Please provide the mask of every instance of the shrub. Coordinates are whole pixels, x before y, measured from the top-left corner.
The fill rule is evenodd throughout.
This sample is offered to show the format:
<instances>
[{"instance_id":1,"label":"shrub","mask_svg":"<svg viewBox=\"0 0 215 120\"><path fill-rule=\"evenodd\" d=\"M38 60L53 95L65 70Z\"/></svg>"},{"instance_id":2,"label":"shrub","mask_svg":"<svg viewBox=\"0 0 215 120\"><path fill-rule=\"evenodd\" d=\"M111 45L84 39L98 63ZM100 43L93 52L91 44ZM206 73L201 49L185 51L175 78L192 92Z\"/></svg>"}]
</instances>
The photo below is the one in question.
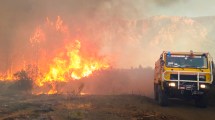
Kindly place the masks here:
<instances>
[{"instance_id":1,"label":"shrub","mask_svg":"<svg viewBox=\"0 0 215 120\"><path fill-rule=\"evenodd\" d=\"M31 91L33 87L33 83L32 79L28 76L27 72L23 70L22 70L18 72L13 75L17 78L17 81L13 84L15 85L12 85L13 88L20 91L29 92Z\"/></svg>"}]
</instances>

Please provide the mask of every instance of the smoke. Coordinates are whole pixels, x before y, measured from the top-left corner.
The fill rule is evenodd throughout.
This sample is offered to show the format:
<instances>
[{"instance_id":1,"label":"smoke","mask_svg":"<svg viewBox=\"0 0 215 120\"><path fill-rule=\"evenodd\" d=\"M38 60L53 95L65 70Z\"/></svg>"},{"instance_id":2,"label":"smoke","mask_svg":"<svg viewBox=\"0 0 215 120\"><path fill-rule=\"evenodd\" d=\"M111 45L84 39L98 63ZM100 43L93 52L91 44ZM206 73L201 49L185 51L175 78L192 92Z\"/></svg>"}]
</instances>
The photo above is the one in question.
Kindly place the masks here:
<instances>
[{"instance_id":1,"label":"smoke","mask_svg":"<svg viewBox=\"0 0 215 120\"><path fill-rule=\"evenodd\" d=\"M96 44L102 44L102 48L106 42L113 42L111 41L106 41L107 38L101 34L107 34L104 32L109 32L107 27L112 24L113 25L119 23L113 23L116 19L116 22L120 22L119 20L124 18L128 15L130 16L138 12L133 9L133 7L129 7L129 1L118 1L118 2L102 0L95 0L87 1L83 0L79 1L75 0L56 1L34 1L22 0L17 3L11 0L7 1L1 1L1 5L0 5L2 18L0 22L1 30L1 52L0 50L1 56L1 63L6 63L1 66L1 71L5 71L12 66L18 64L24 64L23 61L27 58L26 53L31 55L26 51L29 45L28 41L36 26L43 24L43 21L48 17L51 19L56 19L57 16L61 16L65 22L65 23L69 24L69 28L75 36L82 35L88 37L88 40L96 42ZM51 45L56 43L53 42ZM122 3L124 7L121 6ZM130 15L127 13L132 13ZM114 29L113 27L109 29ZM136 15L134 15L135 19Z\"/></svg>"},{"instance_id":2,"label":"smoke","mask_svg":"<svg viewBox=\"0 0 215 120\"><path fill-rule=\"evenodd\" d=\"M211 46L214 45L213 31L212 26L215 26L215 22L208 23L208 17L203 20L199 20L198 18L186 17L177 17L177 14L186 12L186 10L181 10L180 13L177 5L182 6L186 3L192 4L183 0L137 0L133 1L129 0L66 0L62 1L54 0L20 0L19 2L15 2L12 0L1 0L0 5L0 63L1 61L0 71L3 72L11 71L13 73L23 68L23 66L34 60L35 55L31 45L29 43L30 36L34 33L36 27L44 27L44 22L48 18L53 22L59 15L62 19L64 24L67 24L70 31L70 35L75 39L81 39L82 42L86 49L82 49L82 51L89 52L96 50L100 56L106 56L109 60L114 68L130 68L133 66L153 67L154 63L161 52L165 50L174 51L200 51L211 52L213 57L215 55L214 50ZM47 50L50 56L54 54L54 51L62 47L65 44L57 39L62 36L53 34L50 31L48 40L41 47ZM145 71L141 73L149 79L146 80L153 80L151 76L147 76L148 73ZM118 87L121 91L125 91L122 87ZM43 57L39 59L45 60L47 58L43 56ZM114 83L111 85L122 84L120 83ZM160 16L166 14L172 16ZM174 14L173 10L178 10ZM132 82L132 84L131 88L135 86ZM211 18L213 22L215 18Z\"/></svg>"},{"instance_id":3,"label":"smoke","mask_svg":"<svg viewBox=\"0 0 215 120\"><path fill-rule=\"evenodd\" d=\"M154 2L156 5L165 6L163 7L173 5L183 1L185 0L151 0L154 1Z\"/></svg>"},{"instance_id":4,"label":"smoke","mask_svg":"<svg viewBox=\"0 0 215 120\"><path fill-rule=\"evenodd\" d=\"M94 72L94 74L88 77L75 81L63 82L49 83L42 87L38 87L38 88L33 90L33 93L40 93L42 92L47 93L51 90L50 89L54 87L58 94L62 94L60 93L75 95L80 93L84 94L97 95L114 95L129 94L133 94L144 95L149 97L153 97L153 84L154 84L152 79L154 73L152 68L143 68L140 66L136 68L126 69L111 69L98 71Z\"/></svg>"},{"instance_id":5,"label":"smoke","mask_svg":"<svg viewBox=\"0 0 215 120\"><path fill-rule=\"evenodd\" d=\"M206 27L202 25L191 18L166 17L166 18L159 17L147 18L155 11L156 5L158 9L165 9L158 6L173 6L186 1L180 0L173 1L171 0L155 0L151 1L145 0L138 0L134 1L126 0L93 0L89 1L83 0L65 0L60 2L56 0L52 1L47 0L47 1L22 0L17 3L11 0L2 0L0 6L1 10L0 15L2 16L0 22L1 30L0 51L1 55L0 59L2 63L6 63L1 66L1 71L5 71L14 64L20 63L27 57L25 53L29 46L28 41L36 26L43 24L47 16L52 20L60 16L69 27L73 36L84 36L88 37L88 40L93 42L100 47L100 53L106 55L111 56L114 60L117 67L128 67L141 65L146 66L153 66L156 57L164 50L175 50L186 51L190 49L197 50L206 50L197 48L202 42L193 39L201 39L206 40L209 32ZM190 48L186 43L192 43L194 40L197 45ZM185 32L187 28L190 29L189 33ZM186 23L193 20L193 24ZM20 60L17 60L17 56Z\"/></svg>"},{"instance_id":6,"label":"smoke","mask_svg":"<svg viewBox=\"0 0 215 120\"><path fill-rule=\"evenodd\" d=\"M96 75L98 76L93 76L88 79L90 80L86 80L85 85L84 91L88 92L91 94L112 94L116 95L121 94L137 94L144 95L150 97L154 96L153 95L153 81L151 78L153 77L153 73L154 73L152 68L142 68L140 65L138 68L124 69L119 69L104 71L100 71L100 74Z\"/></svg>"}]
</instances>

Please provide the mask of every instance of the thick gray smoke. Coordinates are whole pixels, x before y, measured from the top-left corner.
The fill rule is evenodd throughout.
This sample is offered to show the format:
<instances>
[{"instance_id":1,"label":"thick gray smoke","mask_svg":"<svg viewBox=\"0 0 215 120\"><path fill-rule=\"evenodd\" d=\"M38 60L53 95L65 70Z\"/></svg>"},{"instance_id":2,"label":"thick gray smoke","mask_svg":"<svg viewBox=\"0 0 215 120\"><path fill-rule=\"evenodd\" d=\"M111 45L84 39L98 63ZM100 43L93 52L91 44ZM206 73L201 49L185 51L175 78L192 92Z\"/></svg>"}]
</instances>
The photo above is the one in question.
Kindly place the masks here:
<instances>
[{"instance_id":1,"label":"thick gray smoke","mask_svg":"<svg viewBox=\"0 0 215 120\"><path fill-rule=\"evenodd\" d=\"M23 61L29 57L29 54L33 54L27 52L29 48L29 39L32 34L36 26L43 24L43 21L48 17L51 19L55 19L59 16L61 16L65 23L68 24L70 29L75 36L80 34L84 35L88 37L89 41L94 41L101 46L101 52L111 54L117 50L120 51L118 54L122 54L120 46L124 46L123 44L125 40L121 40L124 39L117 36L123 36L122 33L118 33L122 35L115 36L115 32L122 32L126 33L128 30L123 30L127 25L127 20L133 19L134 20L138 17L142 16L142 13L138 12L138 9L136 9L136 3L132 3L127 0L125 1L118 1L96 0L87 1L85 0L72 0L56 1L58 0L46 1L22 0L18 2L15 2L11 0L2 0L0 6L0 13L1 17L0 24L1 28L0 35L1 33L0 44L0 60L2 64L1 67L1 71L5 71L14 66L18 64L23 64ZM57 44L53 42L49 44ZM129 53L125 52L125 54L131 54Z\"/></svg>"},{"instance_id":2,"label":"thick gray smoke","mask_svg":"<svg viewBox=\"0 0 215 120\"><path fill-rule=\"evenodd\" d=\"M28 42L30 36L33 33L36 26L41 25L46 18L55 19L59 16L61 16L65 23L69 25L69 28L74 36L80 34L88 37L88 40L96 43L100 48L101 55L102 54L110 56L114 59L116 67L128 67L141 65L146 66L153 66L154 62L159 54L164 50L188 51L191 49L195 51L207 51L211 52L214 50L208 49L208 45L215 44L210 40L211 30L204 24L208 22L205 20L198 21L198 18L178 17L165 17L160 16L154 17L148 17L156 11L156 5L158 10L163 10L162 6L175 6L178 4L182 4L186 1L180 0L175 1L169 0L137 0L133 1L127 0L92 0L88 1L84 0L66 0L62 1L54 0L50 1L50 0L45 1L41 0L33 1L35 0L22 0L18 2L15 2L11 0L2 0L0 6L0 16L1 14L0 24L1 28L0 33L0 59L2 64L1 67L1 71L4 71L16 64L24 64L20 63L30 55L25 55L26 49L30 49ZM210 26L214 26L213 22ZM206 43L206 45L202 45L202 43Z\"/></svg>"},{"instance_id":3,"label":"thick gray smoke","mask_svg":"<svg viewBox=\"0 0 215 120\"><path fill-rule=\"evenodd\" d=\"M0 71L5 72L9 70L13 72L18 69L22 68L23 64L29 64L25 62L33 60L32 56L34 56L33 51L29 43L29 38L40 24L42 27L47 17L52 20L55 20L59 15L67 26L74 38L82 36L85 46L89 43L94 45L98 50L99 54L103 56L108 56L113 67L118 68L131 68L132 66L136 67L140 65L144 67L153 67L154 63L159 56L160 53L165 50L174 51L200 51L211 52L213 57L215 56L214 47L214 39L213 35L215 26L215 17L191 17L177 16L179 12L180 15L187 10L179 10L178 5L182 7L186 4L190 5L195 2L187 2L184 0L105 0L45 0L21 0L17 1L11 0L1 0L0 3L0 64ZM42 46L51 52L55 49L58 49L60 44L56 43L54 39L50 39ZM172 16L163 16L162 12ZM173 10L180 11L174 14ZM91 45L87 50L93 49ZM143 75L149 74L144 71ZM196 12L193 16L197 16ZM192 12L188 14L193 14ZM148 79L153 80L153 78Z\"/></svg>"}]
</instances>

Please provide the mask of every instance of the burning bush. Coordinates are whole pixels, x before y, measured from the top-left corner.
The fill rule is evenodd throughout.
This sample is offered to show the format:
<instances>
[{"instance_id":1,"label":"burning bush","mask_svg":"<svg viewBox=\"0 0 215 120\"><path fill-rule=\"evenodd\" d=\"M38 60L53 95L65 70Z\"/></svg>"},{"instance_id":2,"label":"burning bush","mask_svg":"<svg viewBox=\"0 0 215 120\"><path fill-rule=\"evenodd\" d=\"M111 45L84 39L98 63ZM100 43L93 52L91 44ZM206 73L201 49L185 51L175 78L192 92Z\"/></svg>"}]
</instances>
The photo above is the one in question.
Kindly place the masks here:
<instances>
[{"instance_id":1,"label":"burning bush","mask_svg":"<svg viewBox=\"0 0 215 120\"><path fill-rule=\"evenodd\" d=\"M27 93L31 93L31 91L33 87L33 83L32 79L28 76L27 72L23 70L22 70L18 72L13 75L17 78L17 82L16 80L15 82L11 87L16 90L22 91Z\"/></svg>"}]
</instances>

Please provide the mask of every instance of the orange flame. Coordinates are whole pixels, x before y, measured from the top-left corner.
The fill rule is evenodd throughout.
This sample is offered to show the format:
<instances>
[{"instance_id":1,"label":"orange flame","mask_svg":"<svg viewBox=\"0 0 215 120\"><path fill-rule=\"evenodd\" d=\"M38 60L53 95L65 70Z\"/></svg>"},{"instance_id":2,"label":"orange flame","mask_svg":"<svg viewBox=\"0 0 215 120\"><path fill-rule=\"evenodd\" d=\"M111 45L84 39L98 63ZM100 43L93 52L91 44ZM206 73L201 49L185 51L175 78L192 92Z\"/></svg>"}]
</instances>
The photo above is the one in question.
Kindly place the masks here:
<instances>
[{"instance_id":1,"label":"orange flame","mask_svg":"<svg viewBox=\"0 0 215 120\"><path fill-rule=\"evenodd\" d=\"M44 79L40 80L39 81L39 85L44 85L42 84L46 82L59 81L67 81L71 79L76 80L83 78L81 77L86 77L93 73L93 71L98 70L104 68L108 68L109 65L107 63L97 60L94 58L86 58L82 57L79 50L80 50L81 45L79 41L77 39L74 44L68 45L65 50L66 56L69 59L64 59L62 55L61 57L60 55L54 58L53 63L54 64L51 64L49 68L49 72L45 75ZM69 76L66 76L67 75Z\"/></svg>"},{"instance_id":2,"label":"orange flame","mask_svg":"<svg viewBox=\"0 0 215 120\"><path fill-rule=\"evenodd\" d=\"M73 36L69 30L59 15L55 23L47 18L45 24L37 27L32 35L30 36L29 41L31 48L31 53L32 57L28 61L29 67L26 66L26 60L23 61L24 65L22 69L26 71L31 79L34 80L34 89L32 93L37 95L42 94L55 94L65 92L62 90L58 91L58 87L56 83L61 82L65 83L70 82L73 80L79 80L82 78L87 77L93 74L93 72L99 70L108 68L109 64L106 59L98 55L98 51L95 46L91 46L92 44L88 44L86 40L82 40L79 34L75 36L79 36L78 38ZM8 70L11 71L0 75L0 81L11 80L15 80L19 79L13 75L12 70ZM51 46L51 49L46 47ZM84 94L83 92L79 94ZM45 87L45 89L42 88Z\"/></svg>"},{"instance_id":3,"label":"orange flame","mask_svg":"<svg viewBox=\"0 0 215 120\"><path fill-rule=\"evenodd\" d=\"M36 44L38 44L45 39L45 35L40 27L39 27L37 28L36 29L34 34L31 38L30 36L30 42L32 45L32 46Z\"/></svg>"},{"instance_id":4,"label":"orange flame","mask_svg":"<svg viewBox=\"0 0 215 120\"><path fill-rule=\"evenodd\" d=\"M64 24L62 19L58 16L56 22L54 22L50 21L48 17L47 20L46 25L44 28L40 27L38 27L35 31L34 35L30 38L30 43L31 43L33 47L37 45L38 46L49 39L48 37L50 37L46 33L47 28L51 28L53 33L53 31L58 34L62 34L63 37L61 37L64 46L56 50L54 56L49 58L50 57L46 58L52 60L46 60L51 62L49 63L45 62L47 61L43 61L41 62L47 66L40 66L39 64L40 70L44 72L43 76L37 76L37 79L35 80L35 84L40 87L44 86L46 84L51 84L52 88L45 94L55 94L59 91L56 90L56 85L55 87L54 82L68 82L71 80L78 80L84 77L91 75L94 71L108 68L109 66L108 62L103 58L100 57L96 55L88 55L87 53L83 53L81 50L82 47L81 40L77 39L73 39L73 38L69 33L68 27ZM42 55L43 50L38 50ZM93 52L97 52L99 51L95 51Z\"/></svg>"},{"instance_id":5,"label":"orange flame","mask_svg":"<svg viewBox=\"0 0 215 120\"><path fill-rule=\"evenodd\" d=\"M0 75L0 81L6 81L4 80L11 81L16 80L16 79L13 75L12 73L8 72L4 74L2 72Z\"/></svg>"}]
</instances>

